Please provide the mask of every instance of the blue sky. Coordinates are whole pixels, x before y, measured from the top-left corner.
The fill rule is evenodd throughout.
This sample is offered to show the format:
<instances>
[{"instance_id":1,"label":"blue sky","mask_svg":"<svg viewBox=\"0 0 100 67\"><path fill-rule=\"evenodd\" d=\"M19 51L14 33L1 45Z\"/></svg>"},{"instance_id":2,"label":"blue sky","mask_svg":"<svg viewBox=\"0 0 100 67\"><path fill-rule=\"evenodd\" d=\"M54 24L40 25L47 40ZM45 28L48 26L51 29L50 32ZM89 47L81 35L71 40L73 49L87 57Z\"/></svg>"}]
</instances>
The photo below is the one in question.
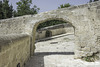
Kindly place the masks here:
<instances>
[{"instance_id":1,"label":"blue sky","mask_svg":"<svg viewBox=\"0 0 100 67\"><path fill-rule=\"evenodd\" d=\"M38 8L39 6L40 10L39 12L43 12L57 9L59 6L59 5L67 3L71 3L69 4L74 5L87 4L85 3L89 2L89 0L32 0L33 4L30 6L37 5ZM9 0L11 5L12 2L12 4L14 9L16 9L17 5L16 6L16 2L20 1L18 0Z\"/></svg>"}]
</instances>

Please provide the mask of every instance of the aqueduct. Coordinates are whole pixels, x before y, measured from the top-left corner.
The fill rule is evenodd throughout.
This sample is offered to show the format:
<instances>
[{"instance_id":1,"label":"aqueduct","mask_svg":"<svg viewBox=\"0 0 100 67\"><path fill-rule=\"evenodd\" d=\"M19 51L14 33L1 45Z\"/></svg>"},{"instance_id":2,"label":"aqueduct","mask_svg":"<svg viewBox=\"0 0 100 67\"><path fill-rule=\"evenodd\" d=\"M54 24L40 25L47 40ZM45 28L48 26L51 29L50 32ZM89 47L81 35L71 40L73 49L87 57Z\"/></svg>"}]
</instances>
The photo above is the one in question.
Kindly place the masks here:
<instances>
[{"instance_id":1,"label":"aqueduct","mask_svg":"<svg viewBox=\"0 0 100 67\"><path fill-rule=\"evenodd\" d=\"M75 47L76 45L75 52L75 58L80 58L94 55L94 54L100 57L100 24L100 2L98 1L99 2L84 4L85 5L74 6L67 8L59 9L46 12L41 13L34 15L29 15L13 18L2 20L0 20L0 67L16 67L17 64L20 63L22 67L26 61L33 55L35 47L34 45L35 41L35 34L37 26L41 23L45 22L49 20L60 20L71 23L74 26L75 30Z\"/></svg>"}]
</instances>

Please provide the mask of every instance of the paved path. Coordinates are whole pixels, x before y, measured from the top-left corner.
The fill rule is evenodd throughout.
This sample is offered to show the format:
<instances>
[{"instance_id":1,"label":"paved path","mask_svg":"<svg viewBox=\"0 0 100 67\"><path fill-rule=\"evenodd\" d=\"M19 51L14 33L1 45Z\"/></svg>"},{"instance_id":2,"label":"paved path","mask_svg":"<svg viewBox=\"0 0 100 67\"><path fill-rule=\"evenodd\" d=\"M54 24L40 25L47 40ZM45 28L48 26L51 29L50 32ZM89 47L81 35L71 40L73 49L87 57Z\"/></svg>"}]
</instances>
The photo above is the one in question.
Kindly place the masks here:
<instances>
[{"instance_id":1,"label":"paved path","mask_svg":"<svg viewBox=\"0 0 100 67\"><path fill-rule=\"evenodd\" d=\"M36 48L34 56L32 57L31 58L27 63L25 67L100 67L100 63L98 62L93 62L89 63L91 62L86 62L79 59L74 59L74 46L75 48L74 39L74 35L69 35L67 36L66 36L50 40L46 41L38 42L35 44Z\"/></svg>"}]
</instances>

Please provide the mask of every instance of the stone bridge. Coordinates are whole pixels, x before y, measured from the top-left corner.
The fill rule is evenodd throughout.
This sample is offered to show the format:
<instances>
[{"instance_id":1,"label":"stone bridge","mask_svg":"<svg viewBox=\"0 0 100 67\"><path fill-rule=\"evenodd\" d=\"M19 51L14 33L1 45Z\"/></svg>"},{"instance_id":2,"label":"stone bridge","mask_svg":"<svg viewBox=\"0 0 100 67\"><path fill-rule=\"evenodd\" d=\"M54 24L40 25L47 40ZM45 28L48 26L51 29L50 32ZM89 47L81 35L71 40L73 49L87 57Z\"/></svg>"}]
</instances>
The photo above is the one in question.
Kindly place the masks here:
<instances>
[{"instance_id":1,"label":"stone bridge","mask_svg":"<svg viewBox=\"0 0 100 67\"><path fill-rule=\"evenodd\" d=\"M73 25L75 34L75 58L81 58L96 55L99 57L100 57L100 1L92 3L90 3L82 5L77 6L73 6L68 8L59 9L46 12L41 13L34 15L29 15L13 18L8 19L0 20L0 67L15 67L19 65L22 67L27 60L33 55L35 47L34 45L35 41L35 35L37 26L41 23L45 22L49 20L59 20L67 22Z\"/></svg>"}]
</instances>

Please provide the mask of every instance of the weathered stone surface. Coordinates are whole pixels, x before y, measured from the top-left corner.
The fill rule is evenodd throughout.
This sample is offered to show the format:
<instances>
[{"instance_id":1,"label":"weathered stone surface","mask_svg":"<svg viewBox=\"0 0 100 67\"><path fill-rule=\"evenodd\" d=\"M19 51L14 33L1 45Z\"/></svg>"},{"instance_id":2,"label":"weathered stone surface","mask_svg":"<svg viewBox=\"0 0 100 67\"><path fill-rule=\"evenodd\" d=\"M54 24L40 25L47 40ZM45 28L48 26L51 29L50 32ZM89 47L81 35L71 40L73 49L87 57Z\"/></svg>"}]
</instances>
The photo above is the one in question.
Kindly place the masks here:
<instances>
[{"instance_id":1,"label":"weathered stone surface","mask_svg":"<svg viewBox=\"0 0 100 67\"><path fill-rule=\"evenodd\" d=\"M26 60L26 55L21 58L22 57L20 56L26 54L22 52L27 51L30 49L31 55L33 55L33 52L35 48L34 46L35 40L36 29L39 24L45 22L49 20L60 20L71 23L74 26L75 30L75 39L76 49L75 54L77 58L79 58L87 56L91 56L94 52L100 53L100 44L99 40L100 32L100 8L99 10L100 5L100 1L98 1L96 2L83 5L75 6L67 8L59 9L46 12L41 13L34 15L28 15L14 18L2 20L0 20L0 42L3 42L1 43L0 44L0 50L1 48L0 56L5 58L5 59L1 60L5 62L0 66L7 64L8 66L9 67L14 67L12 63L11 62L13 61L8 61L11 63L6 63L7 59L9 60L6 56L4 57L2 51L4 48L6 54L9 55L10 54L14 55L12 60L15 62L16 55L17 53L20 58L19 57L18 62L20 59L23 60L23 59ZM18 37L18 42L20 42L21 43L17 43L16 37L14 43L12 43L10 42L14 40L6 40L5 41L6 37L2 38L1 36L3 35L4 36L11 34L9 35L18 34L20 35L23 34L27 34L31 37L26 37L25 35L25 39L20 40L20 36L16 36ZM16 44L16 48L12 48L14 44ZM84 45L85 50L82 50L83 46ZM28 56L30 54L26 53L28 58ZM27 45L27 49L25 46L22 45ZM22 51L20 52L16 53L18 52L16 51ZM24 61L19 61L23 63ZM23 49L19 49L23 47ZM5 43L5 46L1 46L4 45ZM7 50L6 51L5 49L7 48ZM6 52L7 51L8 51L8 54ZM8 36L7 36L8 38L10 37ZM24 49L26 48L27 50ZM29 43L30 41L30 45ZM20 53L21 55L19 55ZM100 55L99 53L98 55ZM12 44L9 44L10 43ZM16 66L16 63L15 64Z\"/></svg>"},{"instance_id":2,"label":"weathered stone surface","mask_svg":"<svg viewBox=\"0 0 100 67\"><path fill-rule=\"evenodd\" d=\"M17 64L20 63L20 66L24 66L22 65L29 59L30 55L30 37L28 35L24 34L20 35L22 34L18 35L12 35L0 36L0 67L17 67Z\"/></svg>"}]
</instances>

